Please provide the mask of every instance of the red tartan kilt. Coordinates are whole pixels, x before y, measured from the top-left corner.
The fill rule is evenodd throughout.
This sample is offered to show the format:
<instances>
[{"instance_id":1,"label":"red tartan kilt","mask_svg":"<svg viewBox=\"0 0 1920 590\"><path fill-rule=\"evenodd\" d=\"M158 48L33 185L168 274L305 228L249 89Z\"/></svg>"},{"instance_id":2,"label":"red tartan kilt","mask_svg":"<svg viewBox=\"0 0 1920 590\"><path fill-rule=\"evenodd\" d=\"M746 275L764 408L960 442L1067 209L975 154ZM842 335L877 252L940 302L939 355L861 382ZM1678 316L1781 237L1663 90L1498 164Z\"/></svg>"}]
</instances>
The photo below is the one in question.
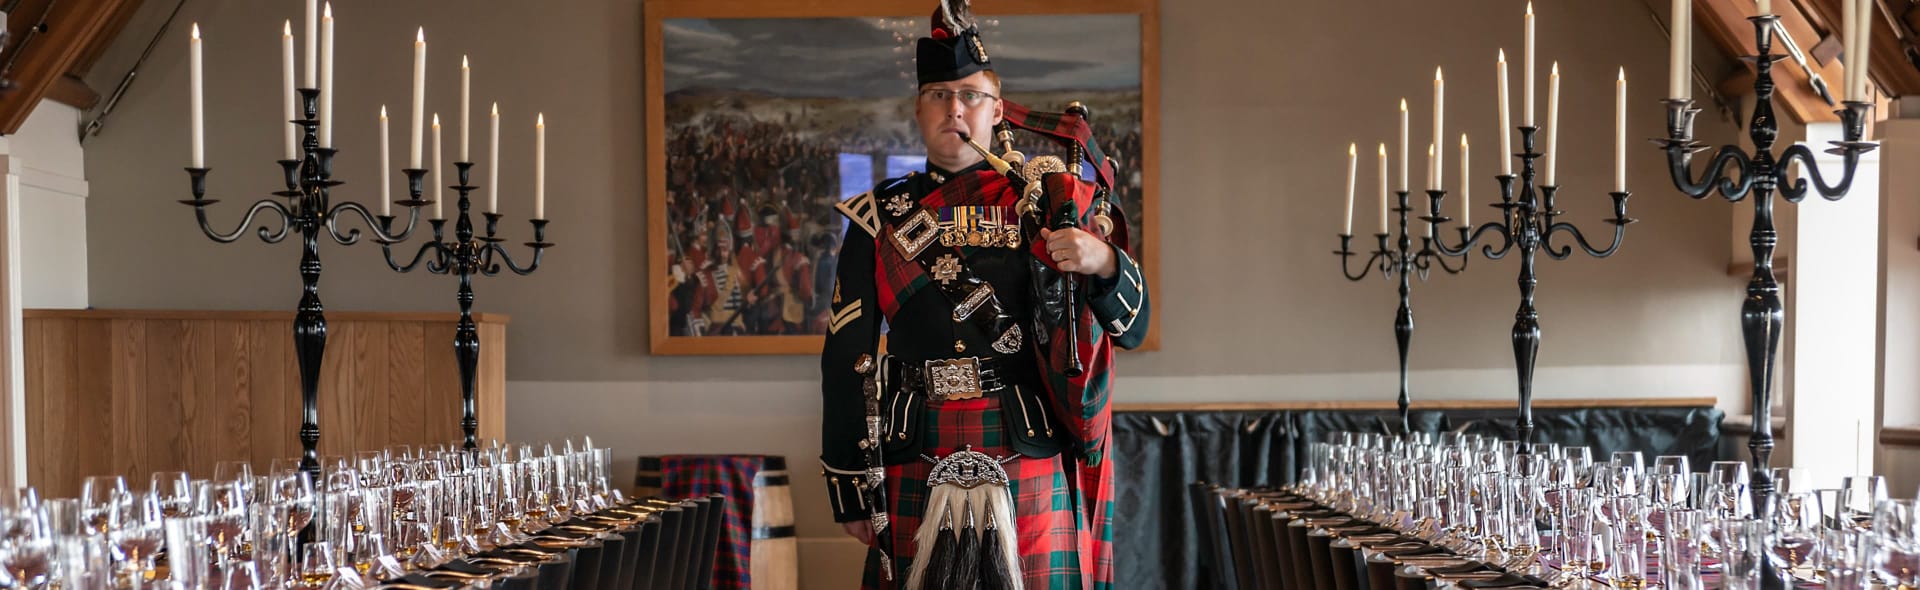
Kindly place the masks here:
<instances>
[{"instance_id":1,"label":"red tartan kilt","mask_svg":"<svg viewBox=\"0 0 1920 590\"><path fill-rule=\"evenodd\" d=\"M1111 586L1111 472L1104 463L1092 471L1063 455L1041 459L1022 457L1006 464L1018 523L1019 552L1026 589L1106 587ZM938 458L970 445L976 450L998 458L1016 454L1008 445L997 398L990 396L978 399L931 403L924 415L930 440L923 453ZM887 467L890 530L896 574L891 583L878 577L877 560L868 560L864 589L896 588L903 585L915 551L914 534L920 525L929 492L926 482L932 463L923 460Z\"/></svg>"}]
</instances>

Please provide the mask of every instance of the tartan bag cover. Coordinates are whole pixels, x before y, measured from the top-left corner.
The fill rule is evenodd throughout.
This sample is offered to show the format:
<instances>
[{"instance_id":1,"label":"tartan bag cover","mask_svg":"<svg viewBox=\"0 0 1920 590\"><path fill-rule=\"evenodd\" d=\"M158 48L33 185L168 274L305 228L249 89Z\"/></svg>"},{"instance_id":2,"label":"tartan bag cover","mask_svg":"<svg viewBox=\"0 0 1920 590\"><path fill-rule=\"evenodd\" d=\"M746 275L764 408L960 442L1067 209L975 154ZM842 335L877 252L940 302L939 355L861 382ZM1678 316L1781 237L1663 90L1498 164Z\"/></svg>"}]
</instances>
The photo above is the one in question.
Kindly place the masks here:
<instances>
[{"instance_id":1,"label":"tartan bag cover","mask_svg":"<svg viewBox=\"0 0 1920 590\"><path fill-rule=\"evenodd\" d=\"M1079 377L1067 377L1068 349L1056 345L1063 341L1068 326L1049 325L1049 346L1036 348L1050 404L1063 419L1090 467L1102 467L1111 430L1110 382L1113 372L1113 343L1083 299L1096 278L1078 274L1083 300L1075 303L1079 307L1078 322L1070 328L1077 331L1078 354L1082 360L1084 371ZM1081 228L1093 228L1094 202L1097 186L1063 172L1042 177L1047 202L1043 205L1049 219L1063 207L1070 207ZM1124 250L1129 243L1126 222L1118 206L1109 213L1114 217L1113 232L1107 239ZM1044 241L1034 240L1030 248L1034 256L1049 267L1058 270L1048 253Z\"/></svg>"},{"instance_id":2,"label":"tartan bag cover","mask_svg":"<svg viewBox=\"0 0 1920 590\"><path fill-rule=\"evenodd\" d=\"M665 455L641 458L637 485L642 488L659 488L661 496L672 499L694 497L715 493L725 496L727 501L722 518L723 524L711 579L713 589L751 589L751 547L755 532L752 519L756 478L766 471L785 471L784 457L755 455ZM658 480L653 480L651 473L658 473Z\"/></svg>"}]
</instances>

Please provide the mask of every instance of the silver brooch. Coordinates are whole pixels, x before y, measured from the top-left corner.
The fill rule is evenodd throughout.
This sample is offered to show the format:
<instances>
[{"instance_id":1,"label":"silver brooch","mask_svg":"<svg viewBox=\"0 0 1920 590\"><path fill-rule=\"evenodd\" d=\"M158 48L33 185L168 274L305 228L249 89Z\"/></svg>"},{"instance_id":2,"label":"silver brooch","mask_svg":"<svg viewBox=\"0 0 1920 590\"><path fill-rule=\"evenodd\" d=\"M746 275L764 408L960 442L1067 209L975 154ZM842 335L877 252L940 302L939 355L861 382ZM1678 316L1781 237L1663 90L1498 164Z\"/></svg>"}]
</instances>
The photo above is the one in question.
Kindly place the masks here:
<instances>
[{"instance_id":1,"label":"silver brooch","mask_svg":"<svg viewBox=\"0 0 1920 590\"><path fill-rule=\"evenodd\" d=\"M1014 324L999 338L992 345L993 349L1004 354L1013 354L1019 351L1022 341L1022 333L1018 324Z\"/></svg>"},{"instance_id":2,"label":"silver brooch","mask_svg":"<svg viewBox=\"0 0 1920 590\"><path fill-rule=\"evenodd\" d=\"M972 449L970 445L937 461L931 470L928 480L929 487L948 484L970 489L987 484L1008 485L1009 477L1002 464L1015 458L998 459Z\"/></svg>"},{"instance_id":3,"label":"silver brooch","mask_svg":"<svg viewBox=\"0 0 1920 590\"><path fill-rule=\"evenodd\" d=\"M890 197L885 207L893 216L897 217L905 214L912 208L913 204L912 200L905 194L898 194Z\"/></svg>"}]
</instances>

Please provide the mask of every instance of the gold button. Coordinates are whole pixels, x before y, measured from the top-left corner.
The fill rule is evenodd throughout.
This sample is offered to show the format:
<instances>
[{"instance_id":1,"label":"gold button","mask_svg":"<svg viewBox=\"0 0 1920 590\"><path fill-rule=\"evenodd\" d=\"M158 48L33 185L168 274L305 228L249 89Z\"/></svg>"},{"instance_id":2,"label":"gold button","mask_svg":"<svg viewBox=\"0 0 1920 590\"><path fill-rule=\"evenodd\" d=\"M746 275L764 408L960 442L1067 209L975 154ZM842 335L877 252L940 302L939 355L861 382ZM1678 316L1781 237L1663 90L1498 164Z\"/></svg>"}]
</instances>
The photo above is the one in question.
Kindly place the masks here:
<instances>
[{"instance_id":1,"label":"gold button","mask_svg":"<svg viewBox=\"0 0 1920 590\"><path fill-rule=\"evenodd\" d=\"M1032 437L1035 436L1035 431L1031 429L1029 429L1025 432L1028 437Z\"/></svg>"},{"instance_id":2,"label":"gold button","mask_svg":"<svg viewBox=\"0 0 1920 590\"><path fill-rule=\"evenodd\" d=\"M956 352L964 352L966 348L965 343L961 340L956 340L954 344L954 348Z\"/></svg>"},{"instance_id":3,"label":"gold button","mask_svg":"<svg viewBox=\"0 0 1920 590\"><path fill-rule=\"evenodd\" d=\"M906 434L903 432L896 435L898 440L903 440L906 438Z\"/></svg>"},{"instance_id":4,"label":"gold button","mask_svg":"<svg viewBox=\"0 0 1920 590\"><path fill-rule=\"evenodd\" d=\"M869 448L870 442L866 439L861 439L856 443L859 448L864 450Z\"/></svg>"}]
</instances>

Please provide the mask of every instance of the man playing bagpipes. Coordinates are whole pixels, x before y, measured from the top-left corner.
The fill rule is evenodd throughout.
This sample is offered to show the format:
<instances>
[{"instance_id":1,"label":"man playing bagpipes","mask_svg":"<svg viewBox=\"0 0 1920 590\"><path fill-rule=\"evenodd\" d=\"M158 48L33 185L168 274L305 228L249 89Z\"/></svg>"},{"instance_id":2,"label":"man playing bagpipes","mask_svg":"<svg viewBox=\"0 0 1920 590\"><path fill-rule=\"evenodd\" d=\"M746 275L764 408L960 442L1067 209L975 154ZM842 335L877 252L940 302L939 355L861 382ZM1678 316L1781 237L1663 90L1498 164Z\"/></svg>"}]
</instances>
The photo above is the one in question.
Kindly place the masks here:
<instances>
[{"instance_id":1,"label":"man playing bagpipes","mask_svg":"<svg viewBox=\"0 0 1920 590\"><path fill-rule=\"evenodd\" d=\"M934 14L931 37L918 40L916 118L927 153L926 171L889 180L836 206L851 221L837 263L829 329L823 353L823 464L836 521L869 546L865 588L1111 588L1112 471L1107 456L1112 346L1137 347L1149 326L1146 288L1140 268L1125 251L1127 224L1110 197L1113 168L1089 136L1085 108L1070 107L1067 113L1038 113L1006 101L964 0L948 0ZM1062 143L1070 157L1025 159L1010 146L1013 127ZM998 139L1006 155L994 156L979 142ZM883 320L888 327L887 351L877 350ZM1080 180L1086 165L1094 169L1096 182Z\"/></svg>"}]
</instances>

